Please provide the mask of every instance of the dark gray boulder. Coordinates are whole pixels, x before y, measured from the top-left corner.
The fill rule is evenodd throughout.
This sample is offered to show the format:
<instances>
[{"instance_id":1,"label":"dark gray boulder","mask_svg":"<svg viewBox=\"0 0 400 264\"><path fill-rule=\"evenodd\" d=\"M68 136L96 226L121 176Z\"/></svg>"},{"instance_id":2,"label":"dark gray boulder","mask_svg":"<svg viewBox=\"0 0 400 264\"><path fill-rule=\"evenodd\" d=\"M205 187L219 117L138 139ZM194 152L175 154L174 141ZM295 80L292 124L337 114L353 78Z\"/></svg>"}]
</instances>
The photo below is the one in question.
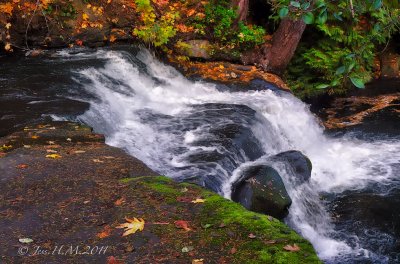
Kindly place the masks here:
<instances>
[{"instance_id":1,"label":"dark gray boulder","mask_svg":"<svg viewBox=\"0 0 400 264\"><path fill-rule=\"evenodd\" d=\"M239 181L233 185L232 194L232 200L241 204L249 210L270 215L276 218L281 219L285 217L288 213L288 209L292 202L287 192L284 184L278 172L274 169L266 165L256 165L258 166L253 166L244 171Z\"/></svg>"},{"instance_id":2,"label":"dark gray boulder","mask_svg":"<svg viewBox=\"0 0 400 264\"><path fill-rule=\"evenodd\" d=\"M308 157L299 151L286 151L270 157L269 160L276 164L277 163L282 163L287 169L291 170L290 175L293 175L288 180L295 185L298 185L308 181L311 176L312 164Z\"/></svg>"}]
</instances>

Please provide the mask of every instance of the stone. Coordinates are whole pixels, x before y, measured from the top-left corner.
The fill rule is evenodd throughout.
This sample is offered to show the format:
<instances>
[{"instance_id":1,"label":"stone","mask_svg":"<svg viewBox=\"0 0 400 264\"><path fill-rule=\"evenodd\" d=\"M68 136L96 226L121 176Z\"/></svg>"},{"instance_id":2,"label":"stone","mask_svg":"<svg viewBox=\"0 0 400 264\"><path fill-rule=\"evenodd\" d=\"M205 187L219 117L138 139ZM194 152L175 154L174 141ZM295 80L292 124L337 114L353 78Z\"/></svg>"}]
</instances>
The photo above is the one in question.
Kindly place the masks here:
<instances>
[{"instance_id":1,"label":"stone","mask_svg":"<svg viewBox=\"0 0 400 264\"><path fill-rule=\"evenodd\" d=\"M312 164L309 158L299 151L292 150L290 151L283 152L269 158L269 160L273 161L274 163L278 162L282 164L291 171L290 175L294 176L288 179L288 180L296 185L299 185L309 180L311 176Z\"/></svg>"},{"instance_id":2,"label":"stone","mask_svg":"<svg viewBox=\"0 0 400 264\"><path fill-rule=\"evenodd\" d=\"M242 176L238 182L233 185L232 196L232 200L241 204L247 209L255 212L267 214L279 219L283 219L288 213L288 209L291 205L292 201L287 192L284 184L278 172L274 169L266 165L256 165L258 166L253 166L243 171Z\"/></svg>"}]
</instances>

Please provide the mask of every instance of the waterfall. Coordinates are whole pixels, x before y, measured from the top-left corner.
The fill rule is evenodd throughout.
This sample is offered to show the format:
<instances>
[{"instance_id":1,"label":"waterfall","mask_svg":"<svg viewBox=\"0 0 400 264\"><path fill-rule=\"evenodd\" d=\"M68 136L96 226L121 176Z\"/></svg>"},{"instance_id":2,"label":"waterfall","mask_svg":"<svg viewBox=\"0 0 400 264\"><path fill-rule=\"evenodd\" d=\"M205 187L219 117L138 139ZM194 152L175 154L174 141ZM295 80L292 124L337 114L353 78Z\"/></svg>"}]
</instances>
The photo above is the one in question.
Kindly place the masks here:
<instances>
[{"instance_id":1,"label":"waterfall","mask_svg":"<svg viewBox=\"0 0 400 264\"><path fill-rule=\"evenodd\" d=\"M108 144L122 148L145 163L155 171L178 180L192 181L218 192L230 199L230 185L247 165L266 163L268 156L289 150L299 150L309 157L313 165L312 177L309 182L298 186L292 186L288 180L290 172L276 166L293 201L286 222L314 245L319 255L324 261L335 263L358 257L384 260L370 250L359 245L353 234L336 230L332 217L322 196L339 194L349 190L360 190L374 183L390 184L396 181L396 166L400 159L400 141L392 139L365 141L346 136L335 138L325 135L322 127L307 105L289 93L266 90L231 91L220 85L199 81L188 80L173 68L158 61L145 49L135 53L99 50L89 56L105 61L103 65L74 71L74 78L84 92L92 95L91 99L82 99L90 102L90 109L78 118L93 127L98 132L104 133ZM58 54L65 59L72 59L82 54ZM237 143L233 144L229 141L233 136ZM240 135L239 139L231 134Z\"/></svg>"}]
</instances>

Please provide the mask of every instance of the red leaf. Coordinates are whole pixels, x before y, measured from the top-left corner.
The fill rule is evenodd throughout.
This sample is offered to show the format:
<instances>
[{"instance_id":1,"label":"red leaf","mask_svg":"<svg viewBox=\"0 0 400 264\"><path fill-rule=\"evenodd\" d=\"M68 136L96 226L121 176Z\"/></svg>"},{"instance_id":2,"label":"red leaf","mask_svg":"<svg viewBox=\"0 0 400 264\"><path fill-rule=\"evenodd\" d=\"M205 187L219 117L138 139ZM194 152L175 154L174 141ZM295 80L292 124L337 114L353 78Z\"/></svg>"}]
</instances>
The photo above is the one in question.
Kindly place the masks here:
<instances>
[{"instance_id":1,"label":"red leaf","mask_svg":"<svg viewBox=\"0 0 400 264\"><path fill-rule=\"evenodd\" d=\"M115 258L114 256L111 256L107 258L107 264L123 264L124 262Z\"/></svg>"},{"instance_id":2,"label":"red leaf","mask_svg":"<svg viewBox=\"0 0 400 264\"><path fill-rule=\"evenodd\" d=\"M186 230L184 231L189 231L193 229L189 228L188 222L183 220L179 220L174 222L176 227L182 229Z\"/></svg>"}]
</instances>

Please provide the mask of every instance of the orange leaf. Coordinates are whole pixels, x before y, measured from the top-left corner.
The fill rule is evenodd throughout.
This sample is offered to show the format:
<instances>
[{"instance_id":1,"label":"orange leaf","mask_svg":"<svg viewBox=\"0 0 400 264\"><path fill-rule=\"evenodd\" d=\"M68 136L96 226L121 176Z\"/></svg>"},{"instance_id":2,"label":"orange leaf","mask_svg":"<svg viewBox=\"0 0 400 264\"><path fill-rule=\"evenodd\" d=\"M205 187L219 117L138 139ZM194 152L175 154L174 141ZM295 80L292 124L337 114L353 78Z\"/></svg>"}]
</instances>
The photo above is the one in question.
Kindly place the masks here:
<instances>
[{"instance_id":1,"label":"orange leaf","mask_svg":"<svg viewBox=\"0 0 400 264\"><path fill-rule=\"evenodd\" d=\"M195 13L195 9L191 9L187 11L187 15L188 17L193 15Z\"/></svg>"},{"instance_id":2,"label":"orange leaf","mask_svg":"<svg viewBox=\"0 0 400 264\"><path fill-rule=\"evenodd\" d=\"M124 198L121 198L117 200L114 202L114 205L119 206L126 201L125 200Z\"/></svg>"},{"instance_id":3,"label":"orange leaf","mask_svg":"<svg viewBox=\"0 0 400 264\"><path fill-rule=\"evenodd\" d=\"M24 169L28 167L28 165L26 164L20 164L16 166L16 167L20 169Z\"/></svg>"},{"instance_id":4,"label":"orange leaf","mask_svg":"<svg viewBox=\"0 0 400 264\"><path fill-rule=\"evenodd\" d=\"M116 37L113 35L111 35L109 40L111 43L116 41Z\"/></svg>"},{"instance_id":5,"label":"orange leaf","mask_svg":"<svg viewBox=\"0 0 400 264\"><path fill-rule=\"evenodd\" d=\"M13 7L11 3L4 3L6 4L1 4L0 7L0 13L6 13L10 15L12 15L12 12L14 8Z\"/></svg>"},{"instance_id":6,"label":"orange leaf","mask_svg":"<svg viewBox=\"0 0 400 264\"><path fill-rule=\"evenodd\" d=\"M189 228L188 222L183 220L177 220L179 221L175 221L174 223L176 227L180 229L184 229L186 231L190 231L193 229Z\"/></svg>"},{"instance_id":7,"label":"orange leaf","mask_svg":"<svg viewBox=\"0 0 400 264\"><path fill-rule=\"evenodd\" d=\"M108 225L106 225L103 229L103 231L97 234L97 237L102 239L107 237L110 236L112 230L110 226Z\"/></svg>"}]
</instances>

